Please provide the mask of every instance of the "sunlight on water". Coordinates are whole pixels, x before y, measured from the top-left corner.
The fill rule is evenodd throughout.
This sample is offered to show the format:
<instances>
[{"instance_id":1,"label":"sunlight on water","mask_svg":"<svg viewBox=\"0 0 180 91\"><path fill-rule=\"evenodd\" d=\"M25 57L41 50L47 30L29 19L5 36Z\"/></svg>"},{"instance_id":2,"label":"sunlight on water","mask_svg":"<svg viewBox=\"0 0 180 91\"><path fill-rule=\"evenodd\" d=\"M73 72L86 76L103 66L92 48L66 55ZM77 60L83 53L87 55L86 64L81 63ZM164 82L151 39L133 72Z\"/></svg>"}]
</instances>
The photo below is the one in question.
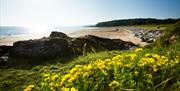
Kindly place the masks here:
<instances>
[{"instance_id":1,"label":"sunlight on water","mask_svg":"<svg viewBox=\"0 0 180 91\"><path fill-rule=\"evenodd\" d=\"M50 27L44 26L26 26L30 33L35 34L43 34L51 32L49 31Z\"/></svg>"}]
</instances>

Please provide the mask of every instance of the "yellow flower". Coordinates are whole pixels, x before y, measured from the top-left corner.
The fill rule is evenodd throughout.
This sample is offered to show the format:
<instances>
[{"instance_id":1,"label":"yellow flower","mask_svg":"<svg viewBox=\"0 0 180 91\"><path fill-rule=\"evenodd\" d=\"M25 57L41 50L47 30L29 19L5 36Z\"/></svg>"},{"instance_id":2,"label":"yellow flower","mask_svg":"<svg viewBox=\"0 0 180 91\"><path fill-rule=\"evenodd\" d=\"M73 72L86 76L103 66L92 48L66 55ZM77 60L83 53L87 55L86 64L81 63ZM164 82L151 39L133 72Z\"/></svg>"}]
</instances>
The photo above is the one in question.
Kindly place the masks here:
<instances>
[{"instance_id":1,"label":"yellow flower","mask_svg":"<svg viewBox=\"0 0 180 91\"><path fill-rule=\"evenodd\" d=\"M76 76L72 76L72 77L68 79L68 82L71 82L75 80L76 78Z\"/></svg>"},{"instance_id":2,"label":"yellow flower","mask_svg":"<svg viewBox=\"0 0 180 91\"><path fill-rule=\"evenodd\" d=\"M49 74L45 74L47 73L43 74L43 77L49 77L51 75Z\"/></svg>"},{"instance_id":3,"label":"yellow flower","mask_svg":"<svg viewBox=\"0 0 180 91\"><path fill-rule=\"evenodd\" d=\"M54 87L55 85L55 83L51 82L49 84L50 87Z\"/></svg>"},{"instance_id":4,"label":"yellow flower","mask_svg":"<svg viewBox=\"0 0 180 91\"><path fill-rule=\"evenodd\" d=\"M60 89L63 91L69 91L69 88L63 87Z\"/></svg>"},{"instance_id":5,"label":"yellow flower","mask_svg":"<svg viewBox=\"0 0 180 91\"><path fill-rule=\"evenodd\" d=\"M70 76L71 78L70 74L66 74L66 75L62 77L61 81L63 82L66 81Z\"/></svg>"},{"instance_id":6,"label":"yellow flower","mask_svg":"<svg viewBox=\"0 0 180 91\"><path fill-rule=\"evenodd\" d=\"M88 70L88 71L92 69L92 65L90 64L89 64L86 69Z\"/></svg>"},{"instance_id":7,"label":"yellow flower","mask_svg":"<svg viewBox=\"0 0 180 91\"><path fill-rule=\"evenodd\" d=\"M110 87L114 87L114 88L120 85L119 82L114 80L115 81L112 81L109 85Z\"/></svg>"},{"instance_id":8,"label":"yellow flower","mask_svg":"<svg viewBox=\"0 0 180 91\"><path fill-rule=\"evenodd\" d=\"M57 75L53 75L52 74L51 79L53 82L57 77L58 79L58 75L56 74Z\"/></svg>"},{"instance_id":9,"label":"yellow flower","mask_svg":"<svg viewBox=\"0 0 180 91\"><path fill-rule=\"evenodd\" d=\"M137 54L130 54L130 57L133 62L137 56Z\"/></svg>"},{"instance_id":10,"label":"yellow flower","mask_svg":"<svg viewBox=\"0 0 180 91\"><path fill-rule=\"evenodd\" d=\"M156 65L152 65L154 66L152 67L154 72L157 72L158 70L157 66Z\"/></svg>"},{"instance_id":11,"label":"yellow flower","mask_svg":"<svg viewBox=\"0 0 180 91\"><path fill-rule=\"evenodd\" d=\"M68 82L72 82L73 81L77 78L77 74L75 74L71 76L68 80Z\"/></svg>"},{"instance_id":12,"label":"yellow flower","mask_svg":"<svg viewBox=\"0 0 180 91\"><path fill-rule=\"evenodd\" d=\"M44 81L46 81L50 80L50 77L46 77L45 79L44 77Z\"/></svg>"},{"instance_id":13,"label":"yellow flower","mask_svg":"<svg viewBox=\"0 0 180 91\"><path fill-rule=\"evenodd\" d=\"M152 54L148 53L144 55L146 56L147 57L148 57Z\"/></svg>"},{"instance_id":14,"label":"yellow flower","mask_svg":"<svg viewBox=\"0 0 180 91\"><path fill-rule=\"evenodd\" d=\"M134 72L135 76L138 76L140 74L138 73L140 72L136 71Z\"/></svg>"},{"instance_id":15,"label":"yellow flower","mask_svg":"<svg viewBox=\"0 0 180 91\"><path fill-rule=\"evenodd\" d=\"M53 87L50 88L51 91L55 91L55 88Z\"/></svg>"},{"instance_id":16,"label":"yellow flower","mask_svg":"<svg viewBox=\"0 0 180 91\"><path fill-rule=\"evenodd\" d=\"M147 61L148 59L148 63L154 63L155 62L153 58L148 58Z\"/></svg>"},{"instance_id":17,"label":"yellow flower","mask_svg":"<svg viewBox=\"0 0 180 91\"><path fill-rule=\"evenodd\" d=\"M137 48L136 47L135 52L139 52L143 50L142 48Z\"/></svg>"},{"instance_id":18,"label":"yellow flower","mask_svg":"<svg viewBox=\"0 0 180 91\"><path fill-rule=\"evenodd\" d=\"M105 68L105 66L103 62L99 62L98 64L97 62L97 67L101 70Z\"/></svg>"},{"instance_id":19,"label":"yellow flower","mask_svg":"<svg viewBox=\"0 0 180 91\"><path fill-rule=\"evenodd\" d=\"M34 88L34 85L30 85L26 87L23 91L32 91L32 88Z\"/></svg>"},{"instance_id":20,"label":"yellow flower","mask_svg":"<svg viewBox=\"0 0 180 91\"><path fill-rule=\"evenodd\" d=\"M157 59L159 60L160 58L161 57L157 54L153 54L152 56Z\"/></svg>"},{"instance_id":21,"label":"yellow flower","mask_svg":"<svg viewBox=\"0 0 180 91\"><path fill-rule=\"evenodd\" d=\"M72 87L70 91L79 91L73 87Z\"/></svg>"},{"instance_id":22,"label":"yellow flower","mask_svg":"<svg viewBox=\"0 0 180 91\"><path fill-rule=\"evenodd\" d=\"M118 55L114 57L113 56L112 60L115 61L122 59L124 57L122 55Z\"/></svg>"}]
</instances>

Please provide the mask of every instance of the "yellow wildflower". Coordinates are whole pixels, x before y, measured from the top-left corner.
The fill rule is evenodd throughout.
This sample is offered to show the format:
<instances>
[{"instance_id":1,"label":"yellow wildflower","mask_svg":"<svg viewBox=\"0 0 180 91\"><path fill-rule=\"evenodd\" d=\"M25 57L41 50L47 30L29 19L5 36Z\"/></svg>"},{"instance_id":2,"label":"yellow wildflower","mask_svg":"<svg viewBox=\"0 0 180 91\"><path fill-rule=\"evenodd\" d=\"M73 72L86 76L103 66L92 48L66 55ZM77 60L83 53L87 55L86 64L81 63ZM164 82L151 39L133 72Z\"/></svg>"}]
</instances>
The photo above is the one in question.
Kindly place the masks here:
<instances>
[{"instance_id":1,"label":"yellow wildflower","mask_svg":"<svg viewBox=\"0 0 180 91\"><path fill-rule=\"evenodd\" d=\"M109 84L110 87L114 87L114 88L118 86L119 86L119 82L115 80L113 81Z\"/></svg>"},{"instance_id":2,"label":"yellow wildflower","mask_svg":"<svg viewBox=\"0 0 180 91\"><path fill-rule=\"evenodd\" d=\"M155 62L153 58L149 58L147 59L148 61L146 62L150 63L154 63Z\"/></svg>"},{"instance_id":3,"label":"yellow wildflower","mask_svg":"<svg viewBox=\"0 0 180 91\"><path fill-rule=\"evenodd\" d=\"M49 77L51 75L49 74L45 74L47 73L43 74L43 77Z\"/></svg>"},{"instance_id":4,"label":"yellow wildflower","mask_svg":"<svg viewBox=\"0 0 180 91\"><path fill-rule=\"evenodd\" d=\"M32 88L34 88L34 85L30 85L26 87L23 91L32 91Z\"/></svg>"},{"instance_id":5,"label":"yellow wildflower","mask_svg":"<svg viewBox=\"0 0 180 91\"><path fill-rule=\"evenodd\" d=\"M55 85L55 83L51 82L49 84L50 87L54 87Z\"/></svg>"},{"instance_id":6,"label":"yellow wildflower","mask_svg":"<svg viewBox=\"0 0 180 91\"><path fill-rule=\"evenodd\" d=\"M62 77L61 81L63 82L66 81L70 76L71 78L70 74L66 74L66 75Z\"/></svg>"},{"instance_id":7,"label":"yellow wildflower","mask_svg":"<svg viewBox=\"0 0 180 91\"><path fill-rule=\"evenodd\" d=\"M71 76L68 80L68 82L71 82L75 80L77 76L77 74L75 74Z\"/></svg>"},{"instance_id":8,"label":"yellow wildflower","mask_svg":"<svg viewBox=\"0 0 180 91\"><path fill-rule=\"evenodd\" d=\"M152 65L154 66L152 67L154 72L157 72L158 70L157 66L156 65Z\"/></svg>"},{"instance_id":9,"label":"yellow wildflower","mask_svg":"<svg viewBox=\"0 0 180 91\"><path fill-rule=\"evenodd\" d=\"M138 70L137 72L136 70L134 73L135 76L138 76L139 74Z\"/></svg>"},{"instance_id":10,"label":"yellow wildflower","mask_svg":"<svg viewBox=\"0 0 180 91\"><path fill-rule=\"evenodd\" d=\"M87 67L87 69L88 71L92 69L92 65L90 63Z\"/></svg>"},{"instance_id":11,"label":"yellow wildflower","mask_svg":"<svg viewBox=\"0 0 180 91\"><path fill-rule=\"evenodd\" d=\"M63 91L69 91L69 88L63 87L60 89Z\"/></svg>"},{"instance_id":12,"label":"yellow wildflower","mask_svg":"<svg viewBox=\"0 0 180 91\"><path fill-rule=\"evenodd\" d=\"M99 62L98 64L97 62L97 67L102 70L103 68L104 70L105 66L103 62Z\"/></svg>"},{"instance_id":13,"label":"yellow wildflower","mask_svg":"<svg viewBox=\"0 0 180 91\"><path fill-rule=\"evenodd\" d=\"M50 88L51 91L55 91L55 88L53 87Z\"/></svg>"},{"instance_id":14,"label":"yellow wildflower","mask_svg":"<svg viewBox=\"0 0 180 91\"><path fill-rule=\"evenodd\" d=\"M112 60L115 61L122 59L124 57L122 55L118 55L114 57L113 56Z\"/></svg>"},{"instance_id":15,"label":"yellow wildflower","mask_svg":"<svg viewBox=\"0 0 180 91\"><path fill-rule=\"evenodd\" d=\"M130 54L130 57L133 62L137 56L137 54Z\"/></svg>"},{"instance_id":16,"label":"yellow wildflower","mask_svg":"<svg viewBox=\"0 0 180 91\"><path fill-rule=\"evenodd\" d=\"M143 50L142 48L137 48L136 47L135 52L139 52Z\"/></svg>"},{"instance_id":17,"label":"yellow wildflower","mask_svg":"<svg viewBox=\"0 0 180 91\"><path fill-rule=\"evenodd\" d=\"M53 75L52 74L51 79L53 82L57 77L58 79L58 75L56 74L57 75Z\"/></svg>"},{"instance_id":18,"label":"yellow wildflower","mask_svg":"<svg viewBox=\"0 0 180 91\"><path fill-rule=\"evenodd\" d=\"M73 87L72 87L70 91L79 91Z\"/></svg>"},{"instance_id":19,"label":"yellow wildflower","mask_svg":"<svg viewBox=\"0 0 180 91\"><path fill-rule=\"evenodd\" d=\"M161 57L157 54L153 54L152 56L157 59L159 60L160 58Z\"/></svg>"},{"instance_id":20,"label":"yellow wildflower","mask_svg":"<svg viewBox=\"0 0 180 91\"><path fill-rule=\"evenodd\" d=\"M148 53L144 55L146 56L147 57L148 57L152 54Z\"/></svg>"}]
</instances>

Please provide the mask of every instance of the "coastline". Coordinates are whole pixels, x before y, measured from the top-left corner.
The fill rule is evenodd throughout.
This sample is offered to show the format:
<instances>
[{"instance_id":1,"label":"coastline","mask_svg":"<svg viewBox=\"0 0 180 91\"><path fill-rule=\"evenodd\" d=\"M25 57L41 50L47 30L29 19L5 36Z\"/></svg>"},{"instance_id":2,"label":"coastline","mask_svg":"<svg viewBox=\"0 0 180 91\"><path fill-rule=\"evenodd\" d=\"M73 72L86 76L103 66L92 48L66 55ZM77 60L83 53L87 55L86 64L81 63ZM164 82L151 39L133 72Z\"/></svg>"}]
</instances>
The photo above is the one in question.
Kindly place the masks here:
<instances>
[{"instance_id":1,"label":"coastline","mask_svg":"<svg viewBox=\"0 0 180 91\"><path fill-rule=\"evenodd\" d=\"M120 40L131 42L137 45L143 46L147 44L145 42L141 42L141 40L139 38L135 37L133 33L129 28L130 27L126 27L122 26L123 27L104 27L95 29L91 29L76 31L77 32L68 33L67 35L71 37L79 37L87 35L93 35L104 38L115 39L122 39ZM5 45L12 46L14 42L26 40L37 39L45 37L48 37L50 33L43 33L45 34L41 33L43 34L25 34L9 36L1 38L0 39L0 45Z\"/></svg>"}]
</instances>

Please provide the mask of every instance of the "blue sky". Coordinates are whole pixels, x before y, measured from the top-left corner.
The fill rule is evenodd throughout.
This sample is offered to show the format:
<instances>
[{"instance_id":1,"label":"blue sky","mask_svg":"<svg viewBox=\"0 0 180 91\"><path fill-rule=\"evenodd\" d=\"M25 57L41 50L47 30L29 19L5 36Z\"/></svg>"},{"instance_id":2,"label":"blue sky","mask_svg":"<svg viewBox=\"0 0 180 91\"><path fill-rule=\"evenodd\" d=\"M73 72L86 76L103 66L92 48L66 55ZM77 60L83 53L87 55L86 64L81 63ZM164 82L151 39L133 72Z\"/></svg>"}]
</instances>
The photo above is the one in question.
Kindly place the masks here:
<instances>
[{"instance_id":1,"label":"blue sky","mask_svg":"<svg viewBox=\"0 0 180 91\"><path fill-rule=\"evenodd\" d=\"M180 18L180 0L0 0L0 25L13 26L23 26L32 27L43 26L41 27L48 26L62 26L81 25L96 24L97 22L118 19L139 18L158 18L162 19L167 18Z\"/></svg>"}]
</instances>

